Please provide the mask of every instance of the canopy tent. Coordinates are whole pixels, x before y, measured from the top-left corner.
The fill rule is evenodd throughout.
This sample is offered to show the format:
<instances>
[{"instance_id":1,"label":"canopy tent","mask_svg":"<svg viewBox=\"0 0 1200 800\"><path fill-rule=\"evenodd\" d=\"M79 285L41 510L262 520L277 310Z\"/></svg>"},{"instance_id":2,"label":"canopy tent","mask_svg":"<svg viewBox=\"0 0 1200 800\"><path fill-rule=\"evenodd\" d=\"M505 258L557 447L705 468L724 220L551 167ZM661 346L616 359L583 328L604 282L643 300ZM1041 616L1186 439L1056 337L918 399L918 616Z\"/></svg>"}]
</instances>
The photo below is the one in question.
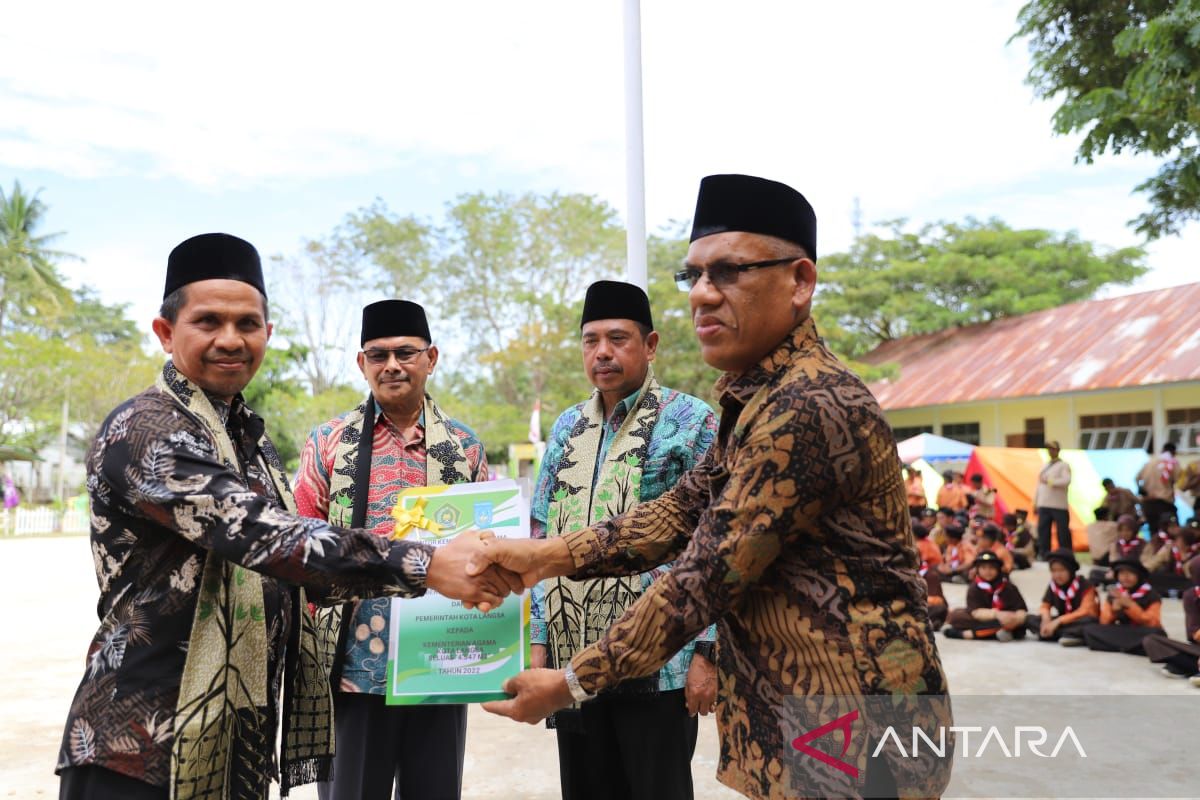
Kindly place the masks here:
<instances>
[{"instance_id":1,"label":"canopy tent","mask_svg":"<svg viewBox=\"0 0 1200 800\"><path fill-rule=\"evenodd\" d=\"M922 485L924 489L928 507L937 508L937 496L944 482L941 473L921 457L914 461L908 462L907 466L917 469L922 478Z\"/></svg>"},{"instance_id":2,"label":"canopy tent","mask_svg":"<svg viewBox=\"0 0 1200 800\"><path fill-rule=\"evenodd\" d=\"M1140 449L1114 450L1062 450L1061 456L1071 468L1072 480L1068 493L1068 498L1073 546L1076 551L1088 550L1086 527L1094 518L1094 510L1103 503L1105 493L1100 481L1111 477L1117 485L1136 491L1137 475L1148 460L1147 452ZM1031 520L1036 520L1033 498L1040 471L1049 458L1046 450L1022 448L977 447L972 454L967 467L968 474L981 473L986 484L997 489L996 513L998 518L1019 508L1029 510ZM1191 510L1177 500L1181 520L1191 516Z\"/></svg>"},{"instance_id":3,"label":"canopy tent","mask_svg":"<svg viewBox=\"0 0 1200 800\"><path fill-rule=\"evenodd\" d=\"M965 461L969 459L975 446L970 444L928 433L923 433L898 443L897 448L901 462L907 465L922 459L926 462L949 461Z\"/></svg>"}]
</instances>

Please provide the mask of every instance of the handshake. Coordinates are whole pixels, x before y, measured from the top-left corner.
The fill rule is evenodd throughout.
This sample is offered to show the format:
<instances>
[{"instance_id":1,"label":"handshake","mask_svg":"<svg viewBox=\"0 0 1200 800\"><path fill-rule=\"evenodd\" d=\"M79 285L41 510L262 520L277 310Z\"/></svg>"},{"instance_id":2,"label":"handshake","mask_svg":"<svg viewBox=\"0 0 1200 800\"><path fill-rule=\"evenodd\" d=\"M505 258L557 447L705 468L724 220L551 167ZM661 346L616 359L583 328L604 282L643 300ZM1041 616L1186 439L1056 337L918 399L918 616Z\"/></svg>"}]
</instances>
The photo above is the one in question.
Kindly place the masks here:
<instances>
[{"instance_id":1,"label":"handshake","mask_svg":"<svg viewBox=\"0 0 1200 800\"><path fill-rule=\"evenodd\" d=\"M560 539L497 539L491 531L466 531L435 551L427 570L426 585L446 596L461 600L465 608L477 608L485 613L499 606L508 593L518 593L547 578L567 575L575 570L568 546ZM503 689L512 699L484 703L483 708L490 712L532 724L570 703L572 698L562 670L528 669L505 682Z\"/></svg>"},{"instance_id":2,"label":"handshake","mask_svg":"<svg viewBox=\"0 0 1200 800\"><path fill-rule=\"evenodd\" d=\"M499 606L508 593L519 593L546 578L570 574L575 568L567 545L559 539L500 539L489 531L467 531L457 536L449 543L435 550L427 569L426 585L445 596L461 600L466 608L477 608L486 613Z\"/></svg>"}]
</instances>

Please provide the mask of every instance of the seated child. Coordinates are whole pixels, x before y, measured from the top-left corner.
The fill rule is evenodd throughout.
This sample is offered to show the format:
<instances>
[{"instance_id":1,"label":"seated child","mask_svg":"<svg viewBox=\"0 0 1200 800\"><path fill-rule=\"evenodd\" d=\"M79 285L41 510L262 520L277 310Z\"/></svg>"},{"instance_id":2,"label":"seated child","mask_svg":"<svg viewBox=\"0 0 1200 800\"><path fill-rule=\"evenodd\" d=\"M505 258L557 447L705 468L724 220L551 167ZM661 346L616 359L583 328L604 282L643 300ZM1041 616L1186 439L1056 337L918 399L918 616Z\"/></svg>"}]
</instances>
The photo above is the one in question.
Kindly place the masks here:
<instances>
[{"instance_id":1,"label":"seated child","mask_svg":"<svg viewBox=\"0 0 1200 800\"><path fill-rule=\"evenodd\" d=\"M970 480L971 484L970 495L973 502L971 509L972 513L981 516L990 522L995 516L995 505L997 493L996 489L984 486L982 475L977 473L971 476Z\"/></svg>"},{"instance_id":2,"label":"seated child","mask_svg":"<svg viewBox=\"0 0 1200 800\"><path fill-rule=\"evenodd\" d=\"M1112 588L1101 607L1100 622L1082 628L1084 643L1092 650L1144 655L1142 640L1150 634L1166 634L1161 625L1161 596L1150 586L1148 571L1137 559L1118 559L1112 566L1117 582Z\"/></svg>"},{"instance_id":3,"label":"seated child","mask_svg":"<svg viewBox=\"0 0 1200 800\"><path fill-rule=\"evenodd\" d=\"M1168 677L1190 678L1193 685L1200 688L1200 556L1192 559L1187 566L1194 584L1183 595L1186 639L1182 641L1170 639L1164 635L1152 634L1146 637L1141 644L1152 662L1163 664L1162 673Z\"/></svg>"},{"instance_id":4,"label":"seated child","mask_svg":"<svg viewBox=\"0 0 1200 800\"><path fill-rule=\"evenodd\" d=\"M1018 515L1026 514L1022 509L1014 514L1004 514L1003 519L1003 529L1006 534L1006 546L1012 554L1015 569L1029 569L1036 555L1036 547L1035 540L1027 525Z\"/></svg>"},{"instance_id":5,"label":"seated child","mask_svg":"<svg viewBox=\"0 0 1200 800\"><path fill-rule=\"evenodd\" d=\"M1003 573L1007 575L1011 572L1014 566L1013 557L1003 543L1003 534L1000 528L993 523L989 522L983 525L978 534L978 553L987 552L992 552L1001 560Z\"/></svg>"},{"instance_id":6,"label":"seated child","mask_svg":"<svg viewBox=\"0 0 1200 800\"><path fill-rule=\"evenodd\" d=\"M1067 646L1083 644L1082 631L1085 625L1099 623L1099 606L1096 590L1088 580L1077 575L1080 565L1070 550L1063 548L1050 552L1047 557L1051 579L1042 600L1038 615L1029 614L1026 627L1042 641L1060 641Z\"/></svg>"},{"instance_id":7,"label":"seated child","mask_svg":"<svg viewBox=\"0 0 1200 800\"><path fill-rule=\"evenodd\" d=\"M936 566L942 562L943 558L940 550L929 538L929 530L923 525L919 523L913 525L914 539L918 553L924 565L929 566Z\"/></svg>"},{"instance_id":8,"label":"seated child","mask_svg":"<svg viewBox=\"0 0 1200 800\"><path fill-rule=\"evenodd\" d=\"M975 549L963 541L963 528L955 523L951 523L945 528L946 546L944 550L942 563L938 564L935 568L943 580L966 582L966 575L976 557Z\"/></svg>"},{"instance_id":9,"label":"seated child","mask_svg":"<svg viewBox=\"0 0 1200 800\"><path fill-rule=\"evenodd\" d=\"M979 553L974 562L976 577L967 592L966 607L951 610L947 617L948 626L943 632L949 639L993 639L1003 641L1024 638L1026 632L1025 623L1027 607L1019 591L1002 572L1002 562L994 552L986 551Z\"/></svg>"},{"instance_id":10,"label":"seated child","mask_svg":"<svg viewBox=\"0 0 1200 800\"><path fill-rule=\"evenodd\" d=\"M1149 540L1141 556L1143 564L1147 564L1147 559L1157 554L1164 548L1169 548L1172 542L1172 530L1178 523L1174 512L1168 512L1160 515L1157 520L1147 520L1151 533Z\"/></svg>"},{"instance_id":11,"label":"seated child","mask_svg":"<svg viewBox=\"0 0 1200 800\"><path fill-rule=\"evenodd\" d=\"M1191 587L1191 580L1185 573L1185 565L1195 556L1200 554L1200 545L1197 541L1197 528L1183 527L1173 521L1168 528L1172 545L1159 548L1156 553L1142 559L1142 563L1150 572L1150 583L1155 590L1164 596L1178 597Z\"/></svg>"},{"instance_id":12,"label":"seated child","mask_svg":"<svg viewBox=\"0 0 1200 800\"><path fill-rule=\"evenodd\" d=\"M932 569L927 562L922 562L919 573L926 583L927 591L927 604L929 620L933 630L940 630L945 623L948 611L948 607L942 589L941 579L936 569Z\"/></svg>"},{"instance_id":13,"label":"seated child","mask_svg":"<svg viewBox=\"0 0 1200 800\"><path fill-rule=\"evenodd\" d=\"M938 509L935 514L935 523L930 532L930 537L943 553L946 547L945 530L947 526L954 523L954 514L953 510L944 507Z\"/></svg>"},{"instance_id":14,"label":"seated child","mask_svg":"<svg viewBox=\"0 0 1200 800\"><path fill-rule=\"evenodd\" d=\"M1104 563L1109 565L1122 558L1131 558L1140 559L1145 543L1138 534L1139 525L1135 517L1128 515L1122 515L1117 521L1117 538L1111 543ZM1106 586L1116 581L1110 568L1099 566L1091 569L1088 579L1097 586Z\"/></svg>"}]
</instances>

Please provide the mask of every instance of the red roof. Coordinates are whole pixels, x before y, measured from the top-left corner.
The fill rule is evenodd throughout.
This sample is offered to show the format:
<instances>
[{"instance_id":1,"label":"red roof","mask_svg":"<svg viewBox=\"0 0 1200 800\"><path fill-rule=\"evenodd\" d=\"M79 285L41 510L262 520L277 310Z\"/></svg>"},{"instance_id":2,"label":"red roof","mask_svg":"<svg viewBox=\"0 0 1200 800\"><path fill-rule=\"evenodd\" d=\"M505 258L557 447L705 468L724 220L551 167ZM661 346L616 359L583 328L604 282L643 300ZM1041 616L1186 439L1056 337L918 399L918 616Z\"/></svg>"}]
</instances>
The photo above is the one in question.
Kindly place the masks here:
<instances>
[{"instance_id":1,"label":"red roof","mask_svg":"<svg viewBox=\"0 0 1200 800\"><path fill-rule=\"evenodd\" d=\"M884 408L890 410L1200 380L1200 282L1186 285L1102 300L1086 301L1016 317L886 342L860 360L871 365L895 363L901 368L898 378L871 383L870 388Z\"/></svg>"}]
</instances>

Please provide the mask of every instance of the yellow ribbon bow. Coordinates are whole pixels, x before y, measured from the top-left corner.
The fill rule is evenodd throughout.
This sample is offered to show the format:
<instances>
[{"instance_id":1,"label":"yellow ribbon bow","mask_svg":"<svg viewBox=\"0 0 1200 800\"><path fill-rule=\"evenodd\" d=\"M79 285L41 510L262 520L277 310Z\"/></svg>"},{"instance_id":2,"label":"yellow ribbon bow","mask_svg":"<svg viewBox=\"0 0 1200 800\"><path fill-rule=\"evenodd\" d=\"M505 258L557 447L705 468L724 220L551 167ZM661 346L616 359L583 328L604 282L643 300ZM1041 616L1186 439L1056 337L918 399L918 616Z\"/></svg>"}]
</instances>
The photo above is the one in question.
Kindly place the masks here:
<instances>
[{"instance_id":1,"label":"yellow ribbon bow","mask_svg":"<svg viewBox=\"0 0 1200 800\"><path fill-rule=\"evenodd\" d=\"M392 511L392 515L396 522L392 539L401 539L408 535L415 528L423 529L434 535L440 534L441 527L435 522L424 515L427 497L419 497L409 509L402 508L402 502L398 502Z\"/></svg>"}]
</instances>

